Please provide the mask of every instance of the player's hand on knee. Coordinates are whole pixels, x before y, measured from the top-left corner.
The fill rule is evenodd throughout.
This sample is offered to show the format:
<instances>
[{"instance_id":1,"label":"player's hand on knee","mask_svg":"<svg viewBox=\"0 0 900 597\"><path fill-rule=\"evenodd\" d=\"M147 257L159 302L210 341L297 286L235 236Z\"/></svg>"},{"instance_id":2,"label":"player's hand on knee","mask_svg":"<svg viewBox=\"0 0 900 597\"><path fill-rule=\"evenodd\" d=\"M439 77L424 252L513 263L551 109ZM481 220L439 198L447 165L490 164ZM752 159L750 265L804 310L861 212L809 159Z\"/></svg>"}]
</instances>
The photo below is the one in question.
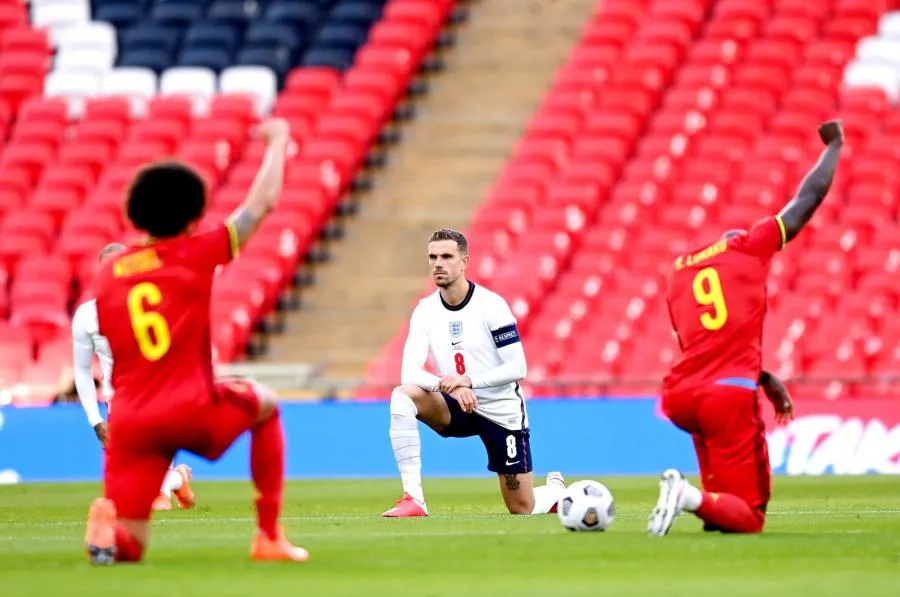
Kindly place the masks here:
<instances>
[{"instance_id":1,"label":"player's hand on knee","mask_svg":"<svg viewBox=\"0 0 900 597\"><path fill-rule=\"evenodd\" d=\"M781 381L773 375L766 374L761 377L761 386L766 396L773 406L776 414L776 422L780 424L785 424L793 420L794 413L792 400L787 389Z\"/></svg>"},{"instance_id":2,"label":"player's hand on knee","mask_svg":"<svg viewBox=\"0 0 900 597\"><path fill-rule=\"evenodd\" d=\"M466 376L446 375L440 378L438 386L439 390L446 393L451 393L458 388L471 388L472 386L471 380Z\"/></svg>"},{"instance_id":3,"label":"player's hand on knee","mask_svg":"<svg viewBox=\"0 0 900 597\"><path fill-rule=\"evenodd\" d=\"M473 391L470 388L460 387L448 393L452 397L458 401L463 411L467 413L473 412L477 407L477 399Z\"/></svg>"},{"instance_id":4,"label":"player's hand on knee","mask_svg":"<svg viewBox=\"0 0 900 597\"><path fill-rule=\"evenodd\" d=\"M108 444L109 437L108 436L108 424L105 422L99 422L94 428L95 433L103 448L106 449Z\"/></svg>"}]
</instances>

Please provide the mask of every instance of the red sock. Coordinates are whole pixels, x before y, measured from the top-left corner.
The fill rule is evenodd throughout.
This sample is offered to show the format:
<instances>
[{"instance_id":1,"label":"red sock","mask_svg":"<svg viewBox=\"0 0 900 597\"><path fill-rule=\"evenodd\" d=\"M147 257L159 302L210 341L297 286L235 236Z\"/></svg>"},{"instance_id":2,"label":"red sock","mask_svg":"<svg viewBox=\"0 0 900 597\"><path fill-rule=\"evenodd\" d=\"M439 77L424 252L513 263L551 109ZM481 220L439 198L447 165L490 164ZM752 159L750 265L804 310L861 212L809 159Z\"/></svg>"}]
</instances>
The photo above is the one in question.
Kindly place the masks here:
<instances>
[{"instance_id":1,"label":"red sock","mask_svg":"<svg viewBox=\"0 0 900 597\"><path fill-rule=\"evenodd\" d=\"M281 507L284 479L284 436L279 412L276 410L271 417L257 425L251 432L251 448L250 463L252 480L258 492L256 504L259 529L272 539L278 536L278 521Z\"/></svg>"},{"instance_id":2,"label":"red sock","mask_svg":"<svg viewBox=\"0 0 900 597\"><path fill-rule=\"evenodd\" d=\"M116 557L116 561L123 562L136 562L141 560L143 552L144 546L134 538L128 530L119 523L116 527L115 537L117 550Z\"/></svg>"},{"instance_id":3,"label":"red sock","mask_svg":"<svg viewBox=\"0 0 900 597\"><path fill-rule=\"evenodd\" d=\"M741 533L761 533L765 520L765 515L760 511L752 508L741 499L731 494L723 493L714 493L703 491L702 503L695 513L700 519L724 532Z\"/></svg>"}]
</instances>

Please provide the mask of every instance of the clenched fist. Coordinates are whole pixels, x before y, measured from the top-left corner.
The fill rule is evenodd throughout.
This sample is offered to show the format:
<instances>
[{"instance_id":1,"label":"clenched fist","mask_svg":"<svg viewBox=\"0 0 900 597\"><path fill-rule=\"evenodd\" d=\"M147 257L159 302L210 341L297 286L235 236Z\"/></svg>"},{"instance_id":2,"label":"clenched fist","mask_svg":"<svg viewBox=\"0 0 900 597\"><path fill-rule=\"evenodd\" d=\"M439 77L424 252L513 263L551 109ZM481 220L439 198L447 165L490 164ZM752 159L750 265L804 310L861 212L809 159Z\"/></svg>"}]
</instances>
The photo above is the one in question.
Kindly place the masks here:
<instances>
[{"instance_id":1,"label":"clenched fist","mask_svg":"<svg viewBox=\"0 0 900 597\"><path fill-rule=\"evenodd\" d=\"M272 118L264 121L259 125L258 130L259 134L270 144L276 142L281 142L289 140L290 136L290 126L287 120L280 118Z\"/></svg>"},{"instance_id":2,"label":"clenched fist","mask_svg":"<svg viewBox=\"0 0 900 597\"><path fill-rule=\"evenodd\" d=\"M818 129L819 135L824 144L828 145L835 144L842 145L844 140L844 135L841 121L836 120L823 123Z\"/></svg>"}]
</instances>

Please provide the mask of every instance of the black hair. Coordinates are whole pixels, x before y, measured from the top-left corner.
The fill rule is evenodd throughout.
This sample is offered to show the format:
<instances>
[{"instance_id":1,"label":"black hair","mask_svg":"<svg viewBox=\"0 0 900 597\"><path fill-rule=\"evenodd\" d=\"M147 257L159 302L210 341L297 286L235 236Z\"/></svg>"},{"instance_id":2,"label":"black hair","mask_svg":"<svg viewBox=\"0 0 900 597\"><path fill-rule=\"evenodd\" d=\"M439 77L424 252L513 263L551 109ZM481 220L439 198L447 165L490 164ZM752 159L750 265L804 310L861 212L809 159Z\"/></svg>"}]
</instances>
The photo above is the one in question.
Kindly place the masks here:
<instances>
[{"instance_id":1,"label":"black hair","mask_svg":"<svg viewBox=\"0 0 900 597\"><path fill-rule=\"evenodd\" d=\"M162 161L145 166L136 174L129 188L126 204L127 217L136 228L158 238L169 238L177 236L185 232L191 224L198 220L205 212L207 197L206 185L201 176L192 168L180 162L174 161Z\"/></svg>"}]
</instances>

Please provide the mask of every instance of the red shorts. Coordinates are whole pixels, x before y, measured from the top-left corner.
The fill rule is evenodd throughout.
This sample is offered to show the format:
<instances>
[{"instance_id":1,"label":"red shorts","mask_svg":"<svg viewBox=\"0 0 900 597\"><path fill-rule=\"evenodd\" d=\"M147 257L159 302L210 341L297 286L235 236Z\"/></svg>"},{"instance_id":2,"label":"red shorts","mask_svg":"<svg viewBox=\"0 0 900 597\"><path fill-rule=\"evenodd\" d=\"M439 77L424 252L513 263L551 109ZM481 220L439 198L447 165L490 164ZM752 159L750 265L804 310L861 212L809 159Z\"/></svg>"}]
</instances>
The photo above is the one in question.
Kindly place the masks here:
<instances>
[{"instance_id":1,"label":"red shorts","mask_svg":"<svg viewBox=\"0 0 900 597\"><path fill-rule=\"evenodd\" d=\"M210 460L217 460L243 433L255 426L259 413L261 395L269 391L265 387L248 380L225 379L216 382L217 400L156 412L144 412L132 417L120 414L110 419L110 440L107 450L104 476L105 495L115 503L119 517L140 520L149 519L152 505L176 452L185 450Z\"/></svg>"},{"instance_id":2,"label":"red shorts","mask_svg":"<svg viewBox=\"0 0 900 597\"><path fill-rule=\"evenodd\" d=\"M733 494L742 499L751 507L765 511L771 492L771 473L764 424L760 416L757 392L746 388L724 385L712 385L700 390L663 395L662 409L675 425L692 435L698 459L703 489L710 492Z\"/></svg>"}]
</instances>

